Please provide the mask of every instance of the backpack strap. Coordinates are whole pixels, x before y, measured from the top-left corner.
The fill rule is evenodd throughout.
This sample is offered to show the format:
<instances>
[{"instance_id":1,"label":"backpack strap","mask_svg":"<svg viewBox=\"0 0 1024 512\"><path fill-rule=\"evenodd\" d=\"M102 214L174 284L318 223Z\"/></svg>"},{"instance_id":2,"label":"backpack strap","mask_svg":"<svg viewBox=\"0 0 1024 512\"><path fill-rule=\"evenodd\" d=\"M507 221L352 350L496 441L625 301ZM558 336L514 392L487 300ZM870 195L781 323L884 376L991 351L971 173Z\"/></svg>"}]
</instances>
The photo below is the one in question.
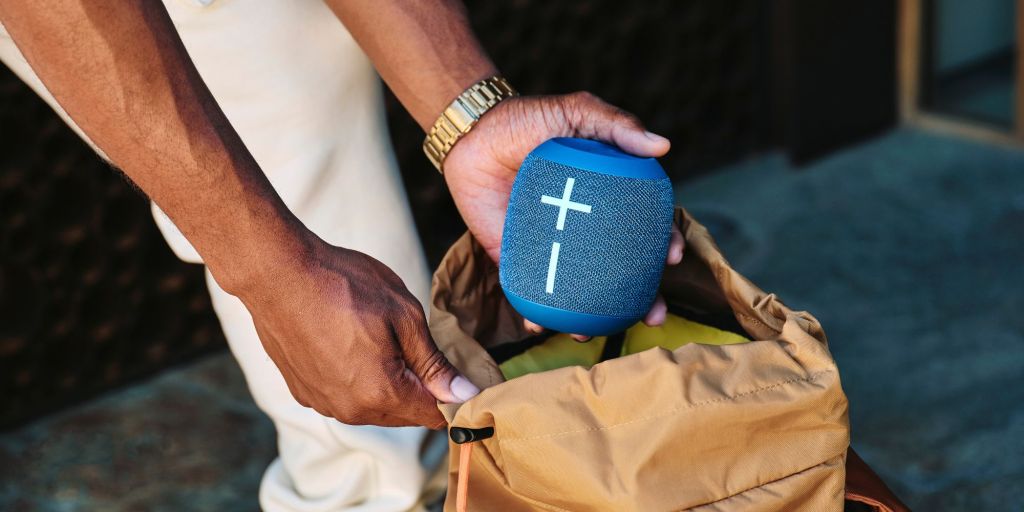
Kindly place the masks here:
<instances>
[{"instance_id":1,"label":"backpack strap","mask_svg":"<svg viewBox=\"0 0 1024 512\"><path fill-rule=\"evenodd\" d=\"M875 512L909 512L909 508L901 502L881 479L854 451L852 447L847 451L846 470L846 489L845 496L846 500L861 503L869 507Z\"/></svg>"},{"instance_id":2,"label":"backpack strap","mask_svg":"<svg viewBox=\"0 0 1024 512\"><path fill-rule=\"evenodd\" d=\"M626 331L624 331L608 336L605 342L599 361L605 361L617 358L622 355L623 348L626 335Z\"/></svg>"}]
</instances>

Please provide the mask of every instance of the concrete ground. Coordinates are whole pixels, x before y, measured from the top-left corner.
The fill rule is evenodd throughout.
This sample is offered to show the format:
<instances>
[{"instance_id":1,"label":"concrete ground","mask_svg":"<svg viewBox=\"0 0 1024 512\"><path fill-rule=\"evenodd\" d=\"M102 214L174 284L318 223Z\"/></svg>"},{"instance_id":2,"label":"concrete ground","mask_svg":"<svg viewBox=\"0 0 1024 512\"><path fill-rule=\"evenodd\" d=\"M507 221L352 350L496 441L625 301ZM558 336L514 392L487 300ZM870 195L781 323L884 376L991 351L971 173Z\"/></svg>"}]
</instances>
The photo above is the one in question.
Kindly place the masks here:
<instances>
[{"instance_id":1,"label":"concrete ground","mask_svg":"<svg viewBox=\"0 0 1024 512\"><path fill-rule=\"evenodd\" d=\"M914 510L1020 510L1024 481L1024 238L1024 152L901 129L796 171L779 155L760 156L677 187L680 202L708 225L736 266L764 289L778 293L790 306L810 311L822 321L839 364L851 406L854 445ZM275 452L272 426L257 412L229 355L222 354L0 436L0 510L78 511L83 510L255 510L259 476Z\"/></svg>"},{"instance_id":2,"label":"concrete ground","mask_svg":"<svg viewBox=\"0 0 1024 512\"><path fill-rule=\"evenodd\" d=\"M172 370L156 378L0 436L0 511L78 512L107 511L114 512L243 511L258 510L257 497L259 478L276 453L274 427L254 405L237 365L229 354L219 354L184 368Z\"/></svg>"},{"instance_id":3,"label":"concrete ground","mask_svg":"<svg viewBox=\"0 0 1024 512\"><path fill-rule=\"evenodd\" d=\"M1002 511L1024 509L1020 496L1024 490L1024 226L1024 153L903 129L836 155L796 172L778 155L756 158L677 189L682 204L707 221L737 268L765 290L777 292L789 306L810 311L821 321L841 371L844 389L850 398L853 445L914 510Z\"/></svg>"}]
</instances>

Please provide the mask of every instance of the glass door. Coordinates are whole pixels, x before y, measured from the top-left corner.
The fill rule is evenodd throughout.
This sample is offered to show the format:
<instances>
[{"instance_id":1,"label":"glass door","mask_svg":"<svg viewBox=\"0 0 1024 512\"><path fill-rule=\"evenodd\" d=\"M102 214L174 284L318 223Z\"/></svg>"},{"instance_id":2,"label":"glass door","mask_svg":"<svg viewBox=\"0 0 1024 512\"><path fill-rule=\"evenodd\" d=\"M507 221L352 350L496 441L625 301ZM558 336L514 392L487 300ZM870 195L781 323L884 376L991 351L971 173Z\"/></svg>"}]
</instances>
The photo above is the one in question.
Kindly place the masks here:
<instances>
[{"instance_id":1,"label":"glass door","mask_svg":"<svg viewBox=\"0 0 1024 512\"><path fill-rule=\"evenodd\" d=\"M923 108L933 112L969 119L1009 129L1014 126L1015 108L1016 17L1016 0L928 0L924 5L921 99Z\"/></svg>"}]
</instances>

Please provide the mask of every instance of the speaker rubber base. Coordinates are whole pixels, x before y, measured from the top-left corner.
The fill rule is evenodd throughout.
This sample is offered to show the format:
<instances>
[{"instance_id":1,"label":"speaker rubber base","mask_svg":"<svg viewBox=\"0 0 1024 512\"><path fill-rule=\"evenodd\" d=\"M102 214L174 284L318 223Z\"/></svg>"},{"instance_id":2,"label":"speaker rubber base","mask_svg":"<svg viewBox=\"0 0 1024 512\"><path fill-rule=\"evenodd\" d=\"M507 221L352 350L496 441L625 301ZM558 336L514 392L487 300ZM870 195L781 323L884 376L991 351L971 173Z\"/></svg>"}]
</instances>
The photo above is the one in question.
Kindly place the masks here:
<instances>
[{"instance_id":1,"label":"speaker rubber base","mask_svg":"<svg viewBox=\"0 0 1024 512\"><path fill-rule=\"evenodd\" d=\"M527 300L503 289L506 297L515 310L527 319L548 329L566 333L593 336L605 336L620 332L630 327L641 318L598 315L569 311L551 307Z\"/></svg>"}]
</instances>

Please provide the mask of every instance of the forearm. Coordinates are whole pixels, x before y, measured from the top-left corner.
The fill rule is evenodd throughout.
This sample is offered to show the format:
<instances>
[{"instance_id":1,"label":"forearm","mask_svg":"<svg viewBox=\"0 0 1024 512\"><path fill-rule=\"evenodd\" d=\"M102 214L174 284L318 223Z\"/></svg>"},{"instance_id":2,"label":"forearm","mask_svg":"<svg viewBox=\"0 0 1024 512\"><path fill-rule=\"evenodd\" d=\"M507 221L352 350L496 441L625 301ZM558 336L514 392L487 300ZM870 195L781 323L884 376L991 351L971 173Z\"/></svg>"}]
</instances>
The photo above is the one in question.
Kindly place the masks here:
<instances>
[{"instance_id":1,"label":"forearm","mask_svg":"<svg viewBox=\"0 0 1024 512\"><path fill-rule=\"evenodd\" d=\"M97 146L169 215L205 260L222 286L237 289L264 260L278 258L302 226L288 211L234 131L195 70L161 2L144 0L121 0L117 2L70 0L42 3L0 0L0 18L24 55L54 97Z\"/></svg>"},{"instance_id":2,"label":"forearm","mask_svg":"<svg viewBox=\"0 0 1024 512\"><path fill-rule=\"evenodd\" d=\"M384 80L420 126L427 130L451 101L472 84L495 74L496 69L473 34L461 0L326 0L369 57Z\"/></svg>"}]
</instances>

